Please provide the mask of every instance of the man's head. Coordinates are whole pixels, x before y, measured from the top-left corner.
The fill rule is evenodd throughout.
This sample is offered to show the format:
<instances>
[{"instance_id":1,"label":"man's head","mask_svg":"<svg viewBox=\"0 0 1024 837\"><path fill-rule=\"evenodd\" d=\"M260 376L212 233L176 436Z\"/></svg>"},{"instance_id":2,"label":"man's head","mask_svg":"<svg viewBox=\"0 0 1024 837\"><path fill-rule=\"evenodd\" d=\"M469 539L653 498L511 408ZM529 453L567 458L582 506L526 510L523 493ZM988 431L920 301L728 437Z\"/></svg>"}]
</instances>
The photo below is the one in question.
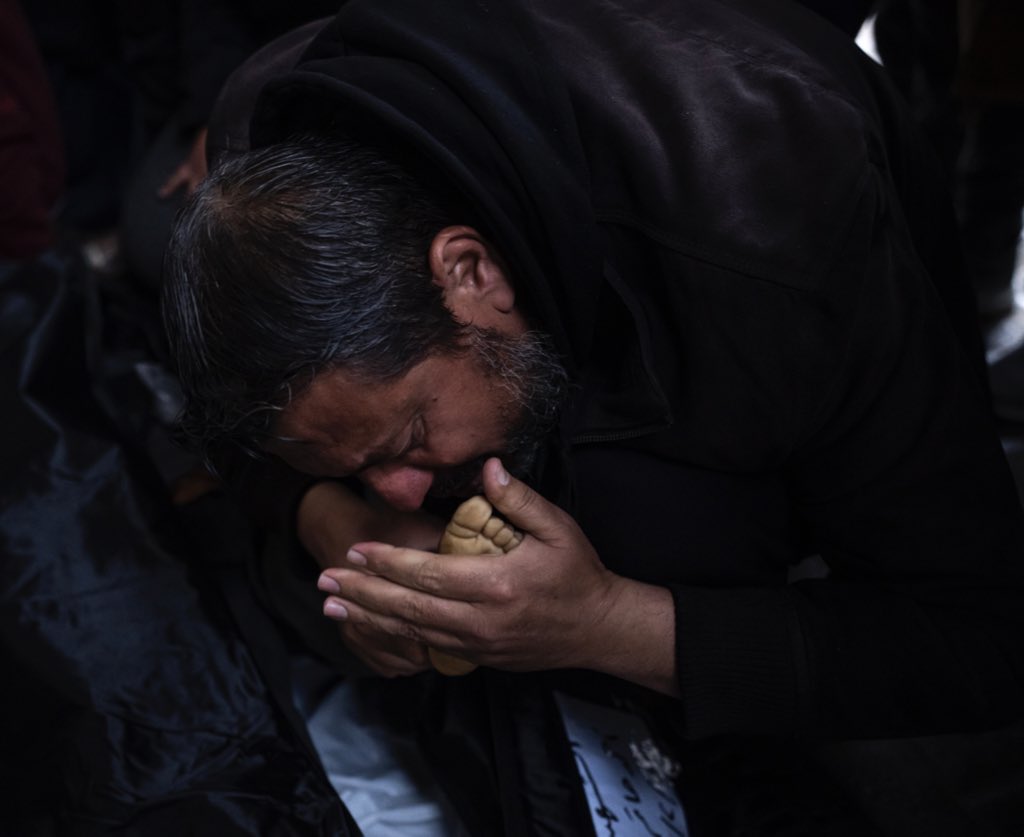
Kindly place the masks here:
<instances>
[{"instance_id":1,"label":"man's head","mask_svg":"<svg viewBox=\"0 0 1024 837\"><path fill-rule=\"evenodd\" d=\"M565 375L544 338L529 330L506 267L491 245L474 228L455 223L456 215L388 157L350 140L303 139L229 159L214 170L180 214L165 265L164 313L173 352L187 401L182 428L204 450L230 439L253 451L267 448L299 468L334 477L356 473L397 505L409 506L428 489L463 493L466 471L478 472L476 460L492 453L527 461L553 420L565 389ZM408 412L406 426L399 428L399 405ZM438 413L443 398L456 412Z\"/></svg>"}]
</instances>

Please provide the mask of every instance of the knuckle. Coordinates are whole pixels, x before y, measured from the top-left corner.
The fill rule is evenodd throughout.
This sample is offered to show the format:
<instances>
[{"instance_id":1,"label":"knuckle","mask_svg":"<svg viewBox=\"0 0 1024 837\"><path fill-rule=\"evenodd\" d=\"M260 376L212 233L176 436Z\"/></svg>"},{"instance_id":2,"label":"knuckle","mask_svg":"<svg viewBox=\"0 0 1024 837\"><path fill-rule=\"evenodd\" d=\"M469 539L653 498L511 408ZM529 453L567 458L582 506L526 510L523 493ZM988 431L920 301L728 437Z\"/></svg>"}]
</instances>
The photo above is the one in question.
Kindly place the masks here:
<instances>
[{"instance_id":1,"label":"knuckle","mask_svg":"<svg viewBox=\"0 0 1024 837\"><path fill-rule=\"evenodd\" d=\"M421 624L426 623L431 620L433 613L428 600L422 597L416 596L410 596L407 601L404 611L407 615L407 620L412 623Z\"/></svg>"},{"instance_id":2,"label":"knuckle","mask_svg":"<svg viewBox=\"0 0 1024 837\"><path fill-rule=\"evenodd\" d=\"M512 579L503 575L494 579L490 586L492 598L496 605L505 606L511 604L516 598L516 586Z\"/></svg>"},{"instance_id":3,"label":"knuckle","mask_svg":"<svg viewBox=\"0 0 1024 837\"><path fill-rule=\"evenodd\" d=\"M419 627L413 622L402 620L397 627L397 635L406 640L418 643L421 639L421 635Z\"/></svg>"},{"instance_id":4,"label":"knuckle","mask_svg":"<svg viewBox=\"0 0 1024 837\"><path fill-rule=\"evenodd\" d=\"M429 593L434 593L438 592L442 585L442 568L438 561L428 560L423 562L416 568L414 584L417 588Z\"/></svg>"},{"instance_id":5,"label":"knuckle","mask_svg":"<svg viewBox=\"0 0 1024 837\"><path fill-rule=\"evenodd\" d=\"M474 645L491 660L499 660L503 658L511 640L508 625L498 619L480 624L474 634Z\"/></svg>"},{"instance_id":6,"label":"knuckle","mask_svg":"<svg viewBox=\"0 0 1024 837\"><path fill-rule=\"evenodd\" d=\"M494 561L490 565L486 574L482 580L488 593L488 600L500 606L505 606L514 602L520 594L522 567L518 565L514 566L506 561Z\"/></svg>"}]
</instances>

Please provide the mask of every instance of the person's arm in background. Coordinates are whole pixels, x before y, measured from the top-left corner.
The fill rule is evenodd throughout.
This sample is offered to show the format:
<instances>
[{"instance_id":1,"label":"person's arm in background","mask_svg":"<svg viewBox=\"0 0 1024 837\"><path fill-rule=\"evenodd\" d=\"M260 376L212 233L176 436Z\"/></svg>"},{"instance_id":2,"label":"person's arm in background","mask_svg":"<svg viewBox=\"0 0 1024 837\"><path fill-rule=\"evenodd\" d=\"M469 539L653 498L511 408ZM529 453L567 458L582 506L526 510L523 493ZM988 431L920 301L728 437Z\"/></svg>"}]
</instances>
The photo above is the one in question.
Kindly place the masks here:
<instances>
[{"instance_id":1,"label":"person's arm in background","mask_svg":"<svg viewBox=\"0 0 1024 837\"><path fill-rule=\"evenodd\" d=\"M180 189L184 188L186 196L191 195L206 176L208 170L205 146L206 146L207 130L204 125L196 134L186 156L159 189L157 195L161 198L168 198Z\"/></svg>"}]
</instances>

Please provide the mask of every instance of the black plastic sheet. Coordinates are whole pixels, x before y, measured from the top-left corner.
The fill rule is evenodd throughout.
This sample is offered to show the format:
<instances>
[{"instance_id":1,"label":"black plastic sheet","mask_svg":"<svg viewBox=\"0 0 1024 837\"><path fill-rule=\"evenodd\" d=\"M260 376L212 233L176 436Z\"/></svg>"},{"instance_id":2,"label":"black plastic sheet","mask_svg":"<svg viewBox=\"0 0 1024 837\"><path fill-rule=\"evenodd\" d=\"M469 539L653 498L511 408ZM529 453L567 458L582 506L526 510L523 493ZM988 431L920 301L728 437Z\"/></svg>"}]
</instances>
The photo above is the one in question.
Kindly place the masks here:
<instances>
[{"instance_id":1,"label":"black plastic sheet","mask_svg":"<svg viewBox=\"0 0 1024 837\"><path fill-rule=\"evenodd\" d=\"M15 834L343 834L354 831L301 730L268 690L264 676L237 630L221 588L247 547L243 530L206 536L170 502L164 480L146 448L157 428L148 391L130 371L153 354L137 321L113 316L91 273L52 255L33 264L0 266L0 464L0 664L4 673L0 717L0 832Z\"/></svg>"}]
</instances>

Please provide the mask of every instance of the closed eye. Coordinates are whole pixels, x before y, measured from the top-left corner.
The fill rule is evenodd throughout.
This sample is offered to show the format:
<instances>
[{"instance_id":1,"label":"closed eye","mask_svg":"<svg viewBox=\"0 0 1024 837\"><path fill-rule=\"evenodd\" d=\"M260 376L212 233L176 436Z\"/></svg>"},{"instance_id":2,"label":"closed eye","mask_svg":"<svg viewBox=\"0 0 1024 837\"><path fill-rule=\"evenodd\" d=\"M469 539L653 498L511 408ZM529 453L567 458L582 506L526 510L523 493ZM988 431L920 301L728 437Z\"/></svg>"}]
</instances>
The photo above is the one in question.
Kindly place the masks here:
<instances>
[{"instance_id":1,"label":"closed eye","mask_svg":"<svg viewBox=\"0 0 1024 837\"><path fill-rule=\"evenodd\" d=\"M423 447L426 439L426 432L425 423L422 415L417 415L413 423L409 438L406 444L398 456L403 456L412 451Z\"/></svg>"}]
</instances>

